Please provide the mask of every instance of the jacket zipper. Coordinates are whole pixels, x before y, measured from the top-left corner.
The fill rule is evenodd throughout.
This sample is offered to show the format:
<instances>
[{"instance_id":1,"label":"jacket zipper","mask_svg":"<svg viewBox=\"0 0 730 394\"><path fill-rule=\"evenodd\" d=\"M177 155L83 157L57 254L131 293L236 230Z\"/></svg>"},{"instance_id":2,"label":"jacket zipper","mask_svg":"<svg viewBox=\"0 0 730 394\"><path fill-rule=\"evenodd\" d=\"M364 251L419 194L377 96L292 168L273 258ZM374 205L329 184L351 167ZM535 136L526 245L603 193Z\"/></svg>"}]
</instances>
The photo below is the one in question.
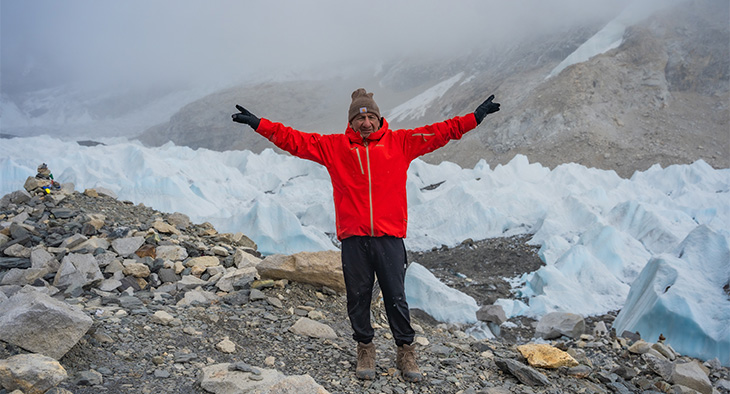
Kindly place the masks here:
<instances>
[{"instance_id":1,"label":"jacket zipper","mask_svg":"<svg viewBox=\"0 0 730 394\"><path fill-rule=\"evenodd\" d=\"M369 147L367 141L365 141L366 160L368 171L367 170L368 179L369 199L371 235L373 237L375 236L374 227L373 201L372 194L372 188L371 169L369 155Z\"/></svg>"}]
</instances>

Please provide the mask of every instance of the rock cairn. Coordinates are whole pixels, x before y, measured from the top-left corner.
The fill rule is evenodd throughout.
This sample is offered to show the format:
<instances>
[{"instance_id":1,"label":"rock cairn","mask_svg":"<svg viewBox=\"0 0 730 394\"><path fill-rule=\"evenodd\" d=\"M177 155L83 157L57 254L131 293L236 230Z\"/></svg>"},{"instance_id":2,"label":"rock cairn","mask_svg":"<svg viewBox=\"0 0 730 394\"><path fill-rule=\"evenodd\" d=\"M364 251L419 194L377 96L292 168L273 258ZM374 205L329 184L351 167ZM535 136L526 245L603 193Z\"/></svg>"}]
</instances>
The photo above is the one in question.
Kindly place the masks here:
<instances>
[{"instance_id":1,"label":"rock cairn","mask_svg":"<svg viewBox=\"0 0 730 394\"><path fill-rule=\"evenodd\" d=\"M485 305L477 317L502 333L496 340L478 340L466 333L468 327L438 323L414 313L419 362L424 378L421 383L405 383L395 366L395 351L381 304L373 307L378 378L370 382L354 378L355 349L347 319L339 254L331 252L262 257L245 234L218 233L210 223L194 224L182 213L169 214L117 199L111 191L91 188L80 194L68 183L50 192L28 181L25 188L0 198L0 393L463 393L730 393L730 372L715 360L701 361L677 354L661 337L652 342L633 333L616 334L610 328L613 316L585 319L574 314L553 313L536 322L525 319L508 319L494 305Z\"/></svg>"}]
</instances>

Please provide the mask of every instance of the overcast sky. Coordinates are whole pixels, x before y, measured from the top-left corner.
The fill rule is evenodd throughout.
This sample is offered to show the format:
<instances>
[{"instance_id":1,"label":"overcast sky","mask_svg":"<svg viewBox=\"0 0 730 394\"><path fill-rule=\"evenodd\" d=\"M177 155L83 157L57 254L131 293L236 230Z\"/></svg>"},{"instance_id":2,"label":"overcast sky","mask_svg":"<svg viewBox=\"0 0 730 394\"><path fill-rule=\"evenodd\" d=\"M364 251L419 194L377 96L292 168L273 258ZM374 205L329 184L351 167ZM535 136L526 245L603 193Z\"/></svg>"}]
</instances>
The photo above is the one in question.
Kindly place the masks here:
<instances>
[{"instance_id":1,"label":"overcast sky","mask_svg":"<svg viewBox=\"0 0 730 394\"><path fill-rule=\"evenodd\" d=\"M93 85L120 82L149 83L153 81L180 80L197 82L216 81L227 78L238 81L263 70L299 68L376 61L398 53L448 54L452 51L463 52L476 46L486 46L582 20L594 19L598 15L615 15L629 0L534 0L512 1L470 0L449 1L421 0L398 1L374 0L367 1L315 0L311 1L157 0L96 1L88 0L3 0L0 4L1 74L5 88L29 75L41 85L74 79Z\"/></svg>"}]
</instances>

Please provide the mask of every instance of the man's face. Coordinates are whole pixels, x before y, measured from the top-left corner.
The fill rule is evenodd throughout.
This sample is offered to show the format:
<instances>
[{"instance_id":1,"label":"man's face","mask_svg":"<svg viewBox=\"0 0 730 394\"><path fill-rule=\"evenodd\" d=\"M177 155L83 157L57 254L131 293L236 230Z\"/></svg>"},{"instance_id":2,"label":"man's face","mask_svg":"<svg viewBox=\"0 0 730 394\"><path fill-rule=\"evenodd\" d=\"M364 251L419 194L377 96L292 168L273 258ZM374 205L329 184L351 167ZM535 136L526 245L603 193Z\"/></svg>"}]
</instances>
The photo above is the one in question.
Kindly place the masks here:
<instances>
[{"instance_id":1,"label":"man's face","mask_svg":"<svg viewBox=\"0 0 730 394\"><path fill-rule=\"evenodd\" d=\"M354 117L350 124L352 129L356 132L360 133L364 140L371 134L378 130L380 126L380 122L378 118L375 114L371 113L360 113Z\"/></svg>"}]
</instances>

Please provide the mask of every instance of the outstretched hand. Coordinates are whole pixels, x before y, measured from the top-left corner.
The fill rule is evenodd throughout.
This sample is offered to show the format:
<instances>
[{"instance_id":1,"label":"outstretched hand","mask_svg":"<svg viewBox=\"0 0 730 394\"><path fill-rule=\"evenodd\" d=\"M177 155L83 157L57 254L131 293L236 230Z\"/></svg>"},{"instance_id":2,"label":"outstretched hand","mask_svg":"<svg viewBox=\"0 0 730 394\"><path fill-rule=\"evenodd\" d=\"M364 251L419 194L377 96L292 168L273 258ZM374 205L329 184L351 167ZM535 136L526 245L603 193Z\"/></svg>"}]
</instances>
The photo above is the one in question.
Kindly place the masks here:
<instances>
[{"instance_id":1,"label":"outstretched hand","mask_svg":"<svg viewBox=\"0 0 730 394\"><path fill-rule=\"evenodd\" d=\"M496 112L500 110L500 104L492 102L495 96L491 95L490 97L481 104L480 104L474 112L477 124L480 124L481 122L488 114Z\"/></svg>"},{"instance_id":2,"label":"outstretched hand","mask_svg":"<svg viewBox=\"0 0 730 394\"><path fill-rule=\"evenodd\" d=\"M259 127L260 119L254 115L249 111L240 105L236 105L236 107L240 112L232 115L232 120L235 122L246 124L253 128L255 130Z\"/></svg>"}]
</instances>

